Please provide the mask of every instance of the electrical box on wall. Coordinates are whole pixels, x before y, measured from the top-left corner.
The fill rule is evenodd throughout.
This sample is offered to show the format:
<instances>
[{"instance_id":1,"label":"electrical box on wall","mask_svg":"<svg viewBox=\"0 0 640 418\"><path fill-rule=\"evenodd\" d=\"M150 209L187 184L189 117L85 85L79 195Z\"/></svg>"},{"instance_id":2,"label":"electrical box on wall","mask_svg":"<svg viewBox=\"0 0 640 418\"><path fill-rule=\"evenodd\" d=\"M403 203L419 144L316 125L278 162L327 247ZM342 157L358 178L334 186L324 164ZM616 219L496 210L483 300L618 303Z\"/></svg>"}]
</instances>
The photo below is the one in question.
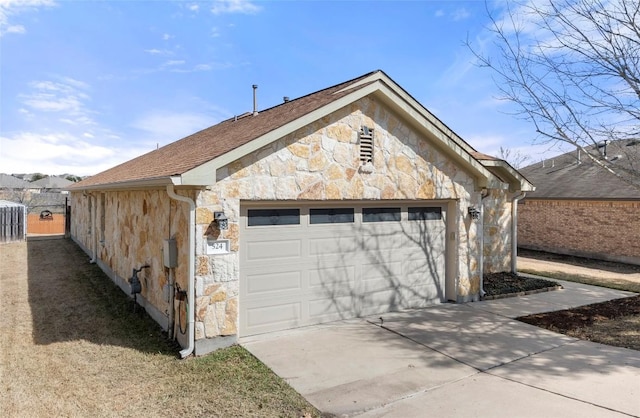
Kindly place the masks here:
<instances>
[{"instance_id":1,"label":"electrical box on wall","mask_svg":"<svg viewBox=\"0 0 640 418\"><path fill-rule=\"evenodd\" d=\"M175 268L177 265L177 245L175 239L167 239L163 241L163 254L164 266L168 268Z\"/></svg>"}]
</instances>

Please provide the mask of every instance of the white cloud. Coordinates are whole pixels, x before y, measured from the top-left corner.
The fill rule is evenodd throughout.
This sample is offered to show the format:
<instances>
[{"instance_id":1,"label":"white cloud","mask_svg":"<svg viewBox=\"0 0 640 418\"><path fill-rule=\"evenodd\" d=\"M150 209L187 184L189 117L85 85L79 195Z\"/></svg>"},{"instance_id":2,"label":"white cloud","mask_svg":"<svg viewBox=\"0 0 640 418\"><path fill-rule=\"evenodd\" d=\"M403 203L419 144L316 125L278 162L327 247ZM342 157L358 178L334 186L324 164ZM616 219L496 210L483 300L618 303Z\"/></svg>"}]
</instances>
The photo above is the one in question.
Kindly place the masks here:
<instances>
[{"instance_id":1,"label":"white cloud","mask_svg":"<svg viewBox=\"0 0 640 418\"><path fill-rule=\"evenodd\" d=\"M211 29L211 37L216 38L221 36L220 31L217 27L215 27Z\"/></svg>"},{"instance_id":2,"label":"white cloud","mask_svg":"<svg viewBox=\"0 0 640 418\"><path fill-rule=\"evenodd\" d=\"M173 36L169 34L165 33L164 35L163 33L162 39L166 41L173 38L175 36Z\"/></svg>"},{"instance_id":3,"label":"white cloud","mask_svg":"<svg viewBox=\"0 0 640 418\"><path fill-rule=\"evenodd\" d=\"M188 8L190 11L197 12L199 11L199 5L197 4L192 4L188 6Z\"/></svg>"},{"instance_id":4,"label":"white cloud","mask_svg":"<svg viewBox=\"0 0 640 418\"><path fill-rule=\"evenodd\" d=\"M184 65L186 61L182 60L169 60L162 64L162 67L173 66L180 65Z\"/></svg>"},{"instance_id":5,"label":"white cloud","mask_svg":"<svg viewBox=\"0 0 640 418\"><path fill-rule=\"evenodd\" d=\"M459 8L454 11L452 15L452 19L455 21L465 20L471 16L470 12L465 8Z\"/></svg>"},{"instance_id":6,"label":"white cloud","mask_svg":"<svg viewBox=\"0 0 640 418\"><path fill-rule=\"evenodd\" d=\"M140 118L132 123L132 127L142 131L145 133L150 143L158 143L162 145L175 141L207 127L214 125L217 121L210 116L194 113L178 113L166 111L156 111Z\"/></svg>"},{"instance_id":7,"label":"white cloud","mask_svg":"<svg viewBox=\"0 0 640 418\"><path fill-rule=\"evenodd\" d=\"M18 97L26 108L26 112L21 112L27 115L34 112L57 113L61 113L60 120L61 122L74 125L85 124L89 125L94 123L92 119L89 115L93 112L88 109L86 105L90 98L86 91L90 88L87 83L68 77L58 77L58 81L44 80L46 81L33 81L29 83L30 92L21 94Z\"/></svg>"},{"instance_id":8,"label":"white cloud","mask_svg":"<svg viewBox=\"0 0 640 418\"><path fill-rule=\"evenodd\" d=\"M52 0L0 0L0 37L7 33L22 34L26 32L26 29L23 25L10 23L10 19L22 13L37 11L39 8L56 6L56 3Z\"/></svg>"},{"instance_id":9,"label":"white cloud","mask_svg":"<svg viewBox=\"0 0 640 418\"><path fill-rule=\"evenodd\" d=\"M13 33L22 34L26 33L26 30L24 26L22 25L10 25L12 26L7 26L3 33Z\"/></svg>"},{"instance_id":10,"label":"white cloud","mask_svg":"<svg viewBox=\"0 0 640 418\"><path fill-rule=\"evenodd\" d=\"M152 55L162 55L164 56L173 55L173 52L169 50L163 49L158 49L152 48L154 49L147 49L143 51L145 52Z\"/></svg>"},{"instance_id":11,"label":"white cloud","mask_svg":"<svg viewBox=\"0 0 640 418\"><path fill-rule=\"evenodd\" d=\"M253 14L258 13L261 9L261 7L247 0L216 0L210 10L215 15L231 13L249 14Z\"/></svg>"},{"instance_id":12,"label":"white cloud","mask_svg":"<svg viewBox=\"0 0 640 418\"><path fill-rule=\"evenodd\" d=\"M440 9L435 12L435 17L443 17L445 14L446 13L442 10Z\"/></svg>"},{"instance_id":13,"label":"white cloud","mask_svg":"<svg viewBox=\"0 0 640 418\"><path fill-rule=\"evenodd\" d=\"M0 141L3 150L0 154L0 166L7 172L41 172L53 174L60 174L66 172L78 175L91 175L111 167L145 152L145 150L129 148L120 149L92 144L77 136L63 132L53 133L21 132L11 136L0 137Z\"/></svg>"},{"instance_id":14,"label":"white cloud","mask_svg":"<svg viewBox=\"0 0 640 418\"><path fill-rule=\"evenodd\" d=\"M191 73L196 72L211 71L215 69L219 69L230 68L232 65L229 63L205 63L203 64L198 64L190 68L173 68L169 69L170 72L177 73Z\"/></svg>"}]
</instances>

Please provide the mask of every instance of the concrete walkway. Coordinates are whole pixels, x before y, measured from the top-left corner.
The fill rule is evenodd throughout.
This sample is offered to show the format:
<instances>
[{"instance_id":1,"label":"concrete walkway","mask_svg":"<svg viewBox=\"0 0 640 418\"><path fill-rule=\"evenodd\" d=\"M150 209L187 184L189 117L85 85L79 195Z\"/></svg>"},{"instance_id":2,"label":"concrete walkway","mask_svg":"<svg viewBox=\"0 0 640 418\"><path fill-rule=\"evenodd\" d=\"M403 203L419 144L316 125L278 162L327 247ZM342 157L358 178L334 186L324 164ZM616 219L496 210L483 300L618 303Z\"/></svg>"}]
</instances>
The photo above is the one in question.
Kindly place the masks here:
<instances>
[{"instance_id":1,"label":"concrete walkway","mask_svg":"<svg viewBox=\"0 0 640 418\"><path fill-rule=\"evenodd\" d=\"M640 416L640 352L581 341L516 321L511 318L531 313L550 311L634 295L630 293L562 281L565 289L523 297L464 304L445 304L423 309L361 319L344 321L242 339L241 344L283 378L322 412L339 416L386 417L420 417L433 416L456 417L605 417Z\"/></svg>"}]
</instances>

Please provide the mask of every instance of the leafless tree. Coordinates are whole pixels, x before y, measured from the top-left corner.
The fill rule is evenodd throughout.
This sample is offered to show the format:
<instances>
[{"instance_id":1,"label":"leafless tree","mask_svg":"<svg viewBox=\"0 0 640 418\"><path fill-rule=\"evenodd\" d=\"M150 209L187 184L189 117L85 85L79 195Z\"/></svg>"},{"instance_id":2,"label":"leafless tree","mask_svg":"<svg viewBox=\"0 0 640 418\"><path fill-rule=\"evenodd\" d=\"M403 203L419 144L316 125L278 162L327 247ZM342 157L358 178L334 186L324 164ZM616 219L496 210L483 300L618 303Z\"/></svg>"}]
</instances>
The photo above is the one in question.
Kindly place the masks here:
<instances>
[{"instance_id":1,"label":"leafless tree","mask_svg":"<svg viewBox=\"0 0 640 418\"><path fill-rule=\"evenodd\" d=\"M604 141L632 143L640 137L640 0L544 0L546 1L508 2L503 16L490 13L492 42L484 47L467 43L481 65L492 70L496 84L503 97L516 105L516 114L532 122L538 135L536 143L565 143L577 147L595 162L612 172L620 168L609 163L602 151ZM640 180L638 147L628 147L632 161L623 168Z\"/></svg>"},{"instance_id":2,"label":"leafless tree","mask_svg":"<svg viewBox=\"0 0 640 418\"><path fill-rule=\"evenodd\" d=\"M508 148L505 148L501 146L499 150L500 155L498 156L502 159L506 161L516 169L523 167L525 163L527 163L531 158L530 156L522 153L522 152Z\"/></svg>"}]
</instances>

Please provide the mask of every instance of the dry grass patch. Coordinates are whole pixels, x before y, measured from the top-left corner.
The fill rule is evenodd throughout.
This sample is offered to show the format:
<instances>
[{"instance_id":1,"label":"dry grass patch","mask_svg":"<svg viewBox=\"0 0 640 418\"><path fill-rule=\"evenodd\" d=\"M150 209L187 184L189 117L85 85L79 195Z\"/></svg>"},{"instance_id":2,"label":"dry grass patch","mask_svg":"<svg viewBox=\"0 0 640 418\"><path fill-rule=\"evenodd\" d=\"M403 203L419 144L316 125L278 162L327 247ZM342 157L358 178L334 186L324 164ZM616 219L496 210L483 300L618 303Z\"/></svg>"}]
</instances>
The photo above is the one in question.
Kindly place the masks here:
<instances>
[{"instance_id":1,"label":"dry grass patch","mask_svg":"<svg viewBox=\"0 0 640 418\"><path fill-rule=\"evenodd\" d=\"M148 416L153 417L194 416L252 416L261 417L278 416L295 417L320 415L308 402L243 348L236 346L204 357L181 360L176 358L177 346L168 341L155 322L143 313L133 313L131 300L118 288L69 240L56 240L0 245L0 285L4 300L0 307L1 320L0 363L0 417L42 416L88 416L107 417Z\"/></svg>"}]
</instances>

